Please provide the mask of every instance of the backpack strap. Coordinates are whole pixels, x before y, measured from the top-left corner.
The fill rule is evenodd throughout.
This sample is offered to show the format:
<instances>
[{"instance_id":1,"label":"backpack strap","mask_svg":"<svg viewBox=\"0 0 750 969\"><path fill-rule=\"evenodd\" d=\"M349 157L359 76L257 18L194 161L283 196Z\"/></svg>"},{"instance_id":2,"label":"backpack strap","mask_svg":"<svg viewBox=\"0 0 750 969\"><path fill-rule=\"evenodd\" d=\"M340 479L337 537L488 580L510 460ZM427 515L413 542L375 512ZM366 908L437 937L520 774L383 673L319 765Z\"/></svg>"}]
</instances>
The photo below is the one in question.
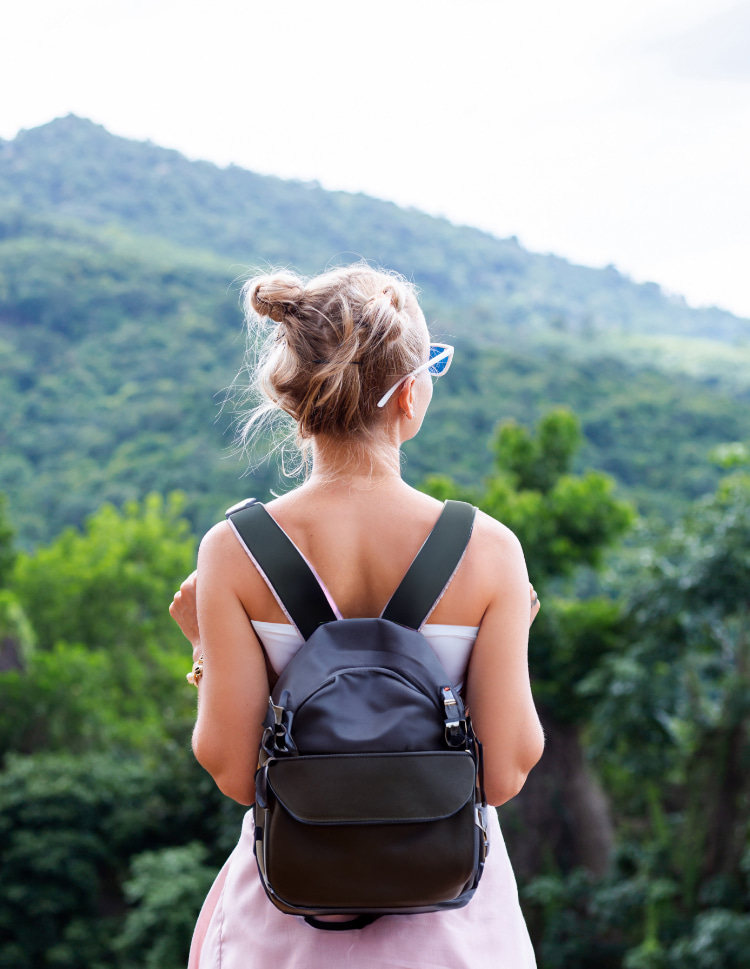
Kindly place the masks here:
<instances>
[{"instance_id":1,"label":"backpack strap","mask_svg":"<svg viewBox=\"0 0 750 969\"><path fill-rule=\"evenodd\" d=\"M226 511L227 519L289 620L306 640L322 624L341 618L309 563L260 502L251 498ZM383 612L382 618L413 629L420 629L444 593L463 559L472 532L476 508L468 503L448 499L439 518Z\"/></svg>"},{"instance_id":2,"label":"backpack strap","mask_svg":"<svg viewBox=\"0 0 750 969\"><path fill-rule=\"evenodd\" d=\"M321 624L339 618L313 570L302 554L261 503L255 499L250 499L228 509L226 516L233 530L243 545L284 612L306 641Z\"/></svg>"},{"instance_id":3,"label":"backpack strap","mask_svg":"<svg viewBox=\"0 0 750 969\"><path fill-rule=\"evenodd\" d=\"M404 578L384 610L382 618L419 631L442 597L461 563L470 539L477 509L466 502L447 500L439 519L413 561Z\"/></svg>"}]
</instances>

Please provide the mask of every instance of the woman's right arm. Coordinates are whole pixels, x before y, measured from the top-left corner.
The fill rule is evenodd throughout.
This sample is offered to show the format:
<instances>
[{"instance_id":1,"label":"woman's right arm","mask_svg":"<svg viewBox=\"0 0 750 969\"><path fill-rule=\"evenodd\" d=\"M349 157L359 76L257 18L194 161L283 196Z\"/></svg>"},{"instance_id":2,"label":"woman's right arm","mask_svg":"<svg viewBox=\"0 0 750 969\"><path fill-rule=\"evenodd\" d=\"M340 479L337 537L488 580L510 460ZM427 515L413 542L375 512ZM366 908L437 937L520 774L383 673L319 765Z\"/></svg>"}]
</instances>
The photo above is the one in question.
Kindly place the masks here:
<instances>
[{"instance_id":1,"label":"woman's right arm","mask_svg":"<svg viewBox=\"0 0 750 969\"><path fill-rule=\"evenodd\" d=\"M528 667L528 637L530 620L535 614L535 608L530 606L529 581L522 549L513 532L483 514L478 521L480 570L489 580L490 601L482 620L469 665L465 695L475 729L484 749L485 790L489 804L497 806L511 799L520 791L530 771L540 758L544 747L544 734L533 702Z\"/></svg>"},{"instance_id":2,"label":"woman's right arm","mask_svg":"<svg viewBox=\"0 0 750 969\"><path fill-rule=\"evenodd\" d=\"M264 654L240 598L243 577L247 577L248 559L227 523L219 523L204 537L199 550L197 576L197 602L200 643L204 658L202 675L199 681L198 713L192 741L196 759L212 776L224 794L244 804L254 801L254 780L263 722L267 709L269 691Z\"/></svg>"}]
</instances>

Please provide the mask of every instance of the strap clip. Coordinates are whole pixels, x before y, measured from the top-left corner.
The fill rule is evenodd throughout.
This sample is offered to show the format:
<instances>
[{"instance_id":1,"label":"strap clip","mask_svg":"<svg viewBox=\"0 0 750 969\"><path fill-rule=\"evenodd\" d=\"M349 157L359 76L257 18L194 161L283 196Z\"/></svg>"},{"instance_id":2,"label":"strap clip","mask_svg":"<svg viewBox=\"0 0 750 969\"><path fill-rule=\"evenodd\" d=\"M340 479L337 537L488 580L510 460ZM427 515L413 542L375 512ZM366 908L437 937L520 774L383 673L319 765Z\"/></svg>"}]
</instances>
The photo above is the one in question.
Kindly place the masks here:
<instances>
[{"instance_id":1,"label":"strap clip","mask_svg":"<svg viewBox=\"0 0 750 969\"><path fill-rule=\"evenodd\" d=\"M481 833L480 844L480 862L483 864L489 852L490 845L488 831L487 807L483 805L475 805L475 825L479 828Z\"/></svg>"},{"instance_id":2,"label":"strap clip","mask_svg":"<svg viewBox=\"0 0 750 969\"><path fill-rule=\"evenodd\" d=\"M440 689L445 711L445 738L448 746L454 748L466 746L467 735L466 722L461 715L463 711L450 686L445 686Z\"/></svg>"},{"instance_id":3,"label":"strap clip","mask_svg":"<svg viewBox=\"0 0 750 969\"><path fill-rule=\"evenodd\" d=\"M234 514L251 506L258 503L258 499L254 498L250 498L241 501L227 509L225 513L225 517L229 517Z\"/></svg>"},{"instance_id":4,"label":"strap clip","mask_svg":"<svg viewBox=\"0 0 750 969\"><path fill-rule=\"evenodd\" d=\"M264 729L261 744L260 759L261 767L265 766L269 759L274 759L280 756L295 756L298 752L291 735L291 729L293 713L283 705L289 698L288 691L284 691L280 699L281 703L277 705L273 702L273 698L269 696L269 708L264 723Z\"/></svg>"}]
</instances>

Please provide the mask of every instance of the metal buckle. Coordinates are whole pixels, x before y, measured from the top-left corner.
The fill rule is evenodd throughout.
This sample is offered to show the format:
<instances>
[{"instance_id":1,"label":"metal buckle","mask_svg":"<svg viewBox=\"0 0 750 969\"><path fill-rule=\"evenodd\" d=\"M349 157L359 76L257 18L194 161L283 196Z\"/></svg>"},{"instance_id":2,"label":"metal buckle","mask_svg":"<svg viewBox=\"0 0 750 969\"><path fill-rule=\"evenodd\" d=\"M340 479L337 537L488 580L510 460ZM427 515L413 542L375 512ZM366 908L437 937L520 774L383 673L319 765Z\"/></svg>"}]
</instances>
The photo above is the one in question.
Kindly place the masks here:
<instances>
[{"instance_id":1,"label":"metal buckle","mask_svg":"<svg viewBox=\"0 0 750 969\"><path fill-rule=\"evenodd\" d=\"M483 863L489 853L490 845L488 834L488 825L486 815L486 807L475 804L475 823L482 833L480 848L480 862Z\"/></svg>"},{"instance_id":2,"label":"metal buckle","mask_svg":"<svg viewBox=\"0 0 750 969\"><path fill-rule=\"evenodd\" d=\"M445 706L447 715L449 706L458 706L457 700L454 696L450 686L445 686L440 689L443 697L443 702Z\"/></svg>"},{"instance_id":3,"label":"metal buckle","mask_svg":"<svg viewBox=\"0 0 750 969\"><path fill-rule=\"evenodd\" d=\"M459 705L450 686L441 687L441 693L445 710L445 737L447 745L453 748L461 747L465 744L467 736L466 722L456 716L459 710Z\"/></svg>"},{"instance_id":4,"label":"metal buckle","mask_svg":"<svg viewBox=\"0 0 750 969\"><path fill-rule=\"evenodd\" d=\"M258 499L254 498L250 498L239 502L231 507L225 512L225 516L229 516L235 513L251 506L254 504L258 503Z\"/></svg>"}]
</instances>

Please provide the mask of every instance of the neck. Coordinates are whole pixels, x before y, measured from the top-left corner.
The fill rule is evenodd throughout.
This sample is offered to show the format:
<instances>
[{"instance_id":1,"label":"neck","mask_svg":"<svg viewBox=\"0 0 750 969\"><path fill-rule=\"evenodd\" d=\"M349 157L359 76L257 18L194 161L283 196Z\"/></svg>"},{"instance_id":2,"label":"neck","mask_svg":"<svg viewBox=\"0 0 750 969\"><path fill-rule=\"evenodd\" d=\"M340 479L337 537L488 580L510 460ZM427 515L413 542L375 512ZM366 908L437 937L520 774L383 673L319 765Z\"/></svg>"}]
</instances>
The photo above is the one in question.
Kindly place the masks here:
<instances>
[{"instance_id":1,"label":"neck","mask_svg":"<svg viewBox=\"0 0 750 969\"><path fill-rule=\"evenodd\" d=\"M387 441L361 441L342 442L317 436L312 441L313 467L308 481L335 481L342 482L365 479L371 481L389 478L401 478L399 447Z\"/></svg>"}]
</instances>

